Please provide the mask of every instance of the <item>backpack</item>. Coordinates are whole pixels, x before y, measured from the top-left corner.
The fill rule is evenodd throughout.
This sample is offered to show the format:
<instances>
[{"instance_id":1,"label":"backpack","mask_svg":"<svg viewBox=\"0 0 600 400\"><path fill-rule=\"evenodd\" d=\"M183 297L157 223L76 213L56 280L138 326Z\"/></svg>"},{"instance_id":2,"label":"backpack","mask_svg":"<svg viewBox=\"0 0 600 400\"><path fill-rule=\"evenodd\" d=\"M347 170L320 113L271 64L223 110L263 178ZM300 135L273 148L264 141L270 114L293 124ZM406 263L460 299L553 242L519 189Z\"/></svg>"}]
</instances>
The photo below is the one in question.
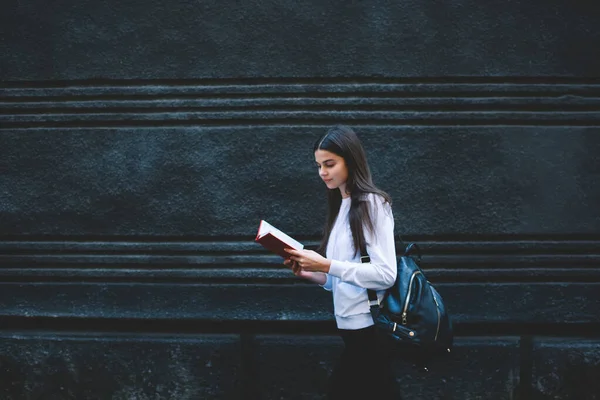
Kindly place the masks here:
<instances>
[{"instance_id":1,"label":"backpack","mask_svg":"<svg viewBox=\"0 0 600 400\"><path fill-rule=\"evenodd\" d=\"M427 371L427 364L440 356L449 355L453 344L453 333L452 324L441 296L433 286L426 278L419 266L421 257L419 247L412 242L406 248L397 265L397 277L393 286L387 290L381 302L379 302L375 291L368 288L369 304L378 334L379 340L386 350L393 352L394 356L413 363L419 369ZM361 255L361 262L366 263L371 262L369 257L364 250ZM413 250L417 250L419 254L416 262L411 254Z\"/></svg>"}]
</instances>

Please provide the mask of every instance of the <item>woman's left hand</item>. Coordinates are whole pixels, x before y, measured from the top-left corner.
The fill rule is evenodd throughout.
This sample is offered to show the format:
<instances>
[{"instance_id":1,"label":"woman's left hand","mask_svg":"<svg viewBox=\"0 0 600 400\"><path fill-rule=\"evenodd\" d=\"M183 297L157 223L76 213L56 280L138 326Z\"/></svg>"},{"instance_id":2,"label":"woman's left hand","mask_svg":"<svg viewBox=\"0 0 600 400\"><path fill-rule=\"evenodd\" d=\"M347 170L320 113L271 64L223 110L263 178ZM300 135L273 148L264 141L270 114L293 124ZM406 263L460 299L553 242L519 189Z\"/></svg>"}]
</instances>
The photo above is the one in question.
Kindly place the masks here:
<instances>
[{"instance_id":1,"label":"woman's left hand","mask_svg":"<svg viewBox=\"0 0 600 400\"><path fill-rule=\"evenodd\" d=\"M287 248L286 250L290 255L290 259L297 262L297 263L303 271L318 272L328 273L331 264L330 260L326 259L316 252L311 250L296 250Z\"/></svg>"}]
</instances>

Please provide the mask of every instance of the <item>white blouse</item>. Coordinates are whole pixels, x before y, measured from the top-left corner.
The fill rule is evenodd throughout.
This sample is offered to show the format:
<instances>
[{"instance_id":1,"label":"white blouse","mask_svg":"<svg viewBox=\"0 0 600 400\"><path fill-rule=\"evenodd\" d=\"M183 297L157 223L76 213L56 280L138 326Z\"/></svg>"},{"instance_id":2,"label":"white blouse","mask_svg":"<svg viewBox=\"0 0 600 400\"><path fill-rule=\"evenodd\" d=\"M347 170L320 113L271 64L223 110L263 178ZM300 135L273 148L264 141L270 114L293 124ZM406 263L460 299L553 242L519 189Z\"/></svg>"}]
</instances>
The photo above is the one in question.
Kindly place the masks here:
<instances>
[{"instance_id":1,"label":"white blouse","mask_svg":"<svg viewBox=\"0 0 600 400\"><path fill-rule=\"evenodd\" d=\"M340 210L331 232L326 251L326 257L332 261L324 288L333 292L333 299L336 322L339 329L360 329L373 325L366 289L375 289L380 300L385 290L394 284L397 273L397 264L394 235L394 219L390 205L384 201L380 195L368 194L367 198L370 204L370 211L374 229L374 235L370 233L366 227L363 230L366 242L366 249L371 261L364 264L360 262L360 251L354 254L352 234L350 228L348 214L351 202L351 198L342 199Z\"/></svg>"}]
</instances>

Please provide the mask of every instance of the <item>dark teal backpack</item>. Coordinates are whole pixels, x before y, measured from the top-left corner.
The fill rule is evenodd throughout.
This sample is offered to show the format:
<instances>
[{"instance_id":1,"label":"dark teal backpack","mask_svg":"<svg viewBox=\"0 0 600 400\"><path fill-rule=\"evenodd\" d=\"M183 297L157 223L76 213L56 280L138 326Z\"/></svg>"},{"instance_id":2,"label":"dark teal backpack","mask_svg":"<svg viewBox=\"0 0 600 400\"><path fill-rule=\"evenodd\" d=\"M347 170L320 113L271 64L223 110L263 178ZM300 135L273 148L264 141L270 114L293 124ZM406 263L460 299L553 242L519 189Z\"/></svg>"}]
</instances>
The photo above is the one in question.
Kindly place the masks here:
<instances>
[{"instance_id":1,"label":"dark teal backpack","mask_svg":"<svg viewBox=\"0 0 600 400\"><path fill-rule=\"evenodd\" d=\"M433 286L426 278L419 266L421 257L419 248L416 244L412 243L407 246L403 255L399 258L397 266L397 277L393 286L387 290L382 301L378 301L375 291L368 289L369 302L371 311L382 345L388 350L393 352L396 357L413 363L417 367L427 371L427 365L437 358L448 355L451 351L453 344L453 333L452 324L441 296ZM361 262L366 263L370 262L369 255L362 251ZM418 252L416 260L411 253Z\"/></svg>"}]
</instances>

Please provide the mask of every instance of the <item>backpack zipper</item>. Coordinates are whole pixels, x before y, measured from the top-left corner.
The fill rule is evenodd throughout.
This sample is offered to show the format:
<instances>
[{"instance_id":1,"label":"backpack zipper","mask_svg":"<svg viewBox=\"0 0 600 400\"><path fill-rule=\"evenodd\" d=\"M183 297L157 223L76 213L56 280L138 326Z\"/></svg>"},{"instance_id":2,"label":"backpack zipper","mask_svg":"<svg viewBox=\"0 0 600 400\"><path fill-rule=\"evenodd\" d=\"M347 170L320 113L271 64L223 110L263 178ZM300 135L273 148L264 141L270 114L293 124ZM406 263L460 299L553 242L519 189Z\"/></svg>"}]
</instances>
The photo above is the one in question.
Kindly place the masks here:
<instances>
[{"instance_id":1,"label":"backpack zipper","mask_svg":"<svg viewBox=\"0 0 600 400\"><path fill-rule=\"evenodd\" d=\"M440 310L439 309L439 305L435 296L433 293L433 289L432 292L432 294L434 301L436 305L437 316L437 325L436 334L434 340L435 341L437 341L437 338L439 333L441 318Z\"/></svg>"},{"instance_id":2,"label":"backpack zipper","mask_svg":"<svg viewBox=\"0 0 600 400\"><path fill-rule=\"evenodd\" d=\"M411 275L411 277L409 283L409 288L405 302L404 308L402 314L402 324L405 325L407 324L407 309L408 307L413 285L413 281L416 275L422 272L418 270Z\"/></svg>"}]
</instances>

